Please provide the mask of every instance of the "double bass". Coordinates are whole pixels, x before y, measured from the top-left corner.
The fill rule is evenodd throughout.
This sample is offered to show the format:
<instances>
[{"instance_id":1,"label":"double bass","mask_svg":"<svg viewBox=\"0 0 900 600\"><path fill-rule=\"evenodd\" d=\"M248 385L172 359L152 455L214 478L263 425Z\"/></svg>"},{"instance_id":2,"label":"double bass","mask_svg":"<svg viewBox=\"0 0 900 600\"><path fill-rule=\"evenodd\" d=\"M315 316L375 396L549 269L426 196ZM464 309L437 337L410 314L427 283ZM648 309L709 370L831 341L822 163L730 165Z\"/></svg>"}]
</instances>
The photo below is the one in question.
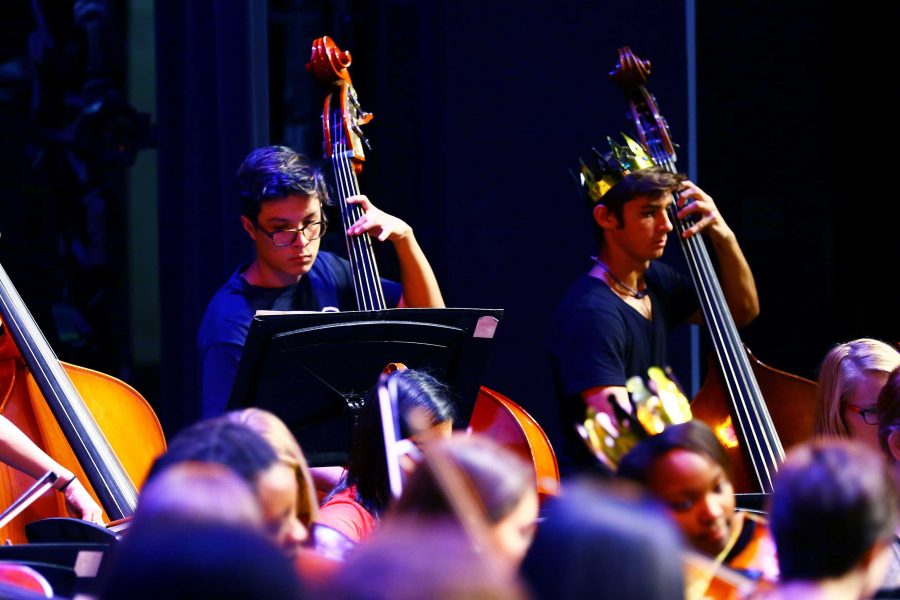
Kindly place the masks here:
<instances>
[{"instance_id":1,"label":"double bass","mask_svg":"<svg viewBox=\"0 0 900 600\"><path fill-rule=\"evenodd\" d=\"M3 328L0 337L0 412L47 454L73 472L104 510L104 522L118 523L129 518L136 507L139 489L154 459L166 449L166 440L158 419L147 401L128 384L111 376L79 366L60 362L4 269L0 265L0 316ZM66 515L64 498L55 492L37 499L0 533L0 538L15 543L26 543L25 525L31 521ZM34 483L31 477L6 465L0 465L0 506L8 506Z\"/></svg>"},{"instance_id":2,"label":"double bass","mask_svg":"<svg viewBox=\"0 0 900 600\"><path fill-rule=\"evenodd\" d=\"M338 48L331 38L324 36L314 40L307 69L320 81L330 87L325 99L322 116L325 154L332 166L342 223L346 231L363 216L362 208L346 201L348 197L361 194L357 176L361 171L365 160L365 148L368 144L361 128L372 120L373 115L362 110L348 71L351 61L351 54ZM540 498L555 494L559 483L559 470L554 451L543 429L522 407L498 392L482 386L479 391L468 429L491 437L512 450L534 467ZM387 308L370 236L346 236L348 252L358 309L362 311L373 311Z\"/></svg>"},{"instance_id":3,"label":"double bass","mask_svg":"<svg viewBox=\"0 0 900 600\"><path fill-rule=\"evenodd\" d=\"M815 382L775 369L759 361L743 344L727 305L714 268L702 236L683 237L683 233L693 223L677 219L677 202L669 205L669 217L675 228L698 295L706 326L710 335L716 369L711 364L701 389L690 404L693 415L711 426L725 447L732 465L735 491L745 493L771 493L774 476L784 457L784 449L811 437L815 395ZM651 62L636 57L627 46L618 50L618 62L609 77L626 93L632 119L639 138L658 166L675 173L676 153L667 124L646 84L651 71Z\"/></svg>"}]
</instances>

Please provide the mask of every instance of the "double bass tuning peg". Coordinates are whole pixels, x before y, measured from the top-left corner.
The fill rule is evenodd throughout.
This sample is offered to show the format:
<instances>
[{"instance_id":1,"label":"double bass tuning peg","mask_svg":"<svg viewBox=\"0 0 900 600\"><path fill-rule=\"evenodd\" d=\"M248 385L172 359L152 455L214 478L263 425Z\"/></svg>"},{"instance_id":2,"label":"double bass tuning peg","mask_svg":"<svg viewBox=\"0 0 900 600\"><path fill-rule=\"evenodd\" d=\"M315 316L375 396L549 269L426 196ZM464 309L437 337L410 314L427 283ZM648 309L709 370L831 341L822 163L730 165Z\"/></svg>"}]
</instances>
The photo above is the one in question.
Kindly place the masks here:
<instances>
[{"instance_id":1,"label":"double bass tuning peg","mask_svg":"<svg viewBox=\"0 0 900 600\"><path fill-rule=\"evenodd\" d=\"M356 123L352 123L351 128L353 132L360 140L364 144L368 150L372 150L371 144L368 138L364 135L360 126L361 124L365 124L367 122L360 119Z\"/></svg>"}]
</instances>

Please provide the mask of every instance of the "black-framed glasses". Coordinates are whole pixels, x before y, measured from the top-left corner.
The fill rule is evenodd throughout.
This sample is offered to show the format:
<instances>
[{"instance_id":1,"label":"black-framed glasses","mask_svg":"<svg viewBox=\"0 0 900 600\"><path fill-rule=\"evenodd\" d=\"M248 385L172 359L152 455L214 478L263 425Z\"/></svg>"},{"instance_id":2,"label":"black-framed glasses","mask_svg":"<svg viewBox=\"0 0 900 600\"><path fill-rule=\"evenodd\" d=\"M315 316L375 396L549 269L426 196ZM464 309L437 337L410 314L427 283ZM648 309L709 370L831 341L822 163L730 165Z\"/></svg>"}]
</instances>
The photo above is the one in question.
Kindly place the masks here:
<instances>
[{"instance_id":1,"label":"black-framed glasses","mask_svg":"<svg viewBox=\"0 0 900 600\"><path fill-rule=\"evenodd\" d=\"M327 228L327 220L323 220L310 223L298 228L284 229L273 231L269 231L263 228L256 222L255 227L270 238L274 246L279 247L284 247L292 245L296 240L298 235L302 235L307 242L311 242L324 236Z\"/></svg>"},{"instance_id":2,"label":"black-framed glasses","mask_svg":"<svg viewBox=\"0 0 900 600\"><path fill-rule=\"evenodd\" d=\"M862 408L851 403L845 402L845 406L851 411L861 416L866 424L873 425L877 425L878 421L876 407L872 406L866 408Z\"/></svg>"}]
</instances>

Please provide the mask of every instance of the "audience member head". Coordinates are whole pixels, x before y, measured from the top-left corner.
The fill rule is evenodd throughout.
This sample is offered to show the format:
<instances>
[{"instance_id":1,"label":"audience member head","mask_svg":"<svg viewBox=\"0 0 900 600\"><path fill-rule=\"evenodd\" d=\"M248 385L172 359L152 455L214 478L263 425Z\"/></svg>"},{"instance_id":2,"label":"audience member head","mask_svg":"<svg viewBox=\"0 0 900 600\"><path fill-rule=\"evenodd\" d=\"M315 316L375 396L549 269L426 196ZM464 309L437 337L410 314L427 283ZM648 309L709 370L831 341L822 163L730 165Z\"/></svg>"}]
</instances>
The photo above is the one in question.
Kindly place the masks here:
<instances>
[{"instance_id":1,"label":"audience member head","mask_svg":"<svg viewBox=\"0 0 900 600\"><path fill-rule=\"evenodd\" d=\"M662 432L641 441L623 457L618 468L618 476L639 482L662 501L690 544L700 552L714 556L725 548L734 530L739 525L735 510L736 503L731 478L730 464L723 448L708 425L695 419L681 424L668 426Z\"/></svg>"},{"instance_id":2,"label":"audience member head","mask_svg":"<svg viewBox=\"0 0 900 600\"><path fill-rule=\"evenodd\" d=\"M577 480L564 484L560 496L549 498L545 504L544 519L538 527L535 538L522 564L521 573L535 600L571 600L595 598L679 600L684 598L684 572L681 535L657 501L646 496L635 487L620 481L615 487L595 481Z\"/></svg>"},{"instance_id":3,"label":"audience member head","mask_svg":"<svg viewBox=\"0 0 900 600\"><path fill-rule=\"evenodd\" d=\"M196 461L187 461L172 465L160 472L142 488L136 510L129 528L129 533L140 527L154 527L161 523L185 522L189 524L216 523L244 526L263 532L263 519L259 503L251 486L231 469L221 464Z\"/></svg>"},{"instance_id":4,"label":"audience member head","mask_svg":"<svg viewBox=\"0 0 900 600\"><path fill-rule=\"evenodd\" d=\"M297 499L297 515L303 525L307 528L311 526L318 512L318 499L309 467L306 459L295 437L283 420L272 412L254 407L225 413L226 419L245 424L263 437L273 447L279 460L290 467L296 475L298 492Z\"/></svg>"},{"instance_id":5,"label":"audience member head","mask_svg":"<svg viewBox=\"0 0 900 600\"><path fill-rule=\"evenodd\" d=\"M474 548L472 542L457 525L443 521L432 521L424 528L421 523L393 520L355 550L340 571L324 586L319 589L315 597L331 600L415 600L426 598L433 600L526 600L528 596L513 571L493 568Z\"/></svg>"},{"instance_id":6,"label":"audience member head","mask_svg":"<svg viewBox=\"0 0 900 600\"><path fill-rule=\"evenodd\" d=\"M880 445L890 462L897 469L896 465L900 464L900 367L897 367L890 373L886 382L879 395L877 402L878 435Z\"/></svg>"},{"instance_id":7,"label":"audience member head","mask_svg":"<svg viewBox=\"0 0 900 600\"><path fill-rule=\"evenodd\" d=\"M878 448L875 408L878 395L889 373L900 364L900 352L892 346L876 339L861 338L834 346L826 355L820 366L817 388L817 404L814 422L814 433L821 436L834 437L850 437Z\"/></svg>"},{"instance_id":8,"label":"audience member head","mask_svg":"<svg viewBox=\"0 0 900 600\"><path fill-rule=\"evenodd\" d=\"M454 413L449 388L431 375L421 370L403 369L390 374L390 381L396 382L399 425L399 438L409 440L422 448L434 440L449 437L452 432ZM356 429L347 472L337 491L355 485L359 502L371 513L379 517L387 507L391 499L381 416L377 395L377 388L373 388L362 410Z\"/></svg>"},{"instance_id":9,"label":"audience member head","mask_svg":"<svg viewBox=\"0 0 900 600\"><path fill-rule=\"evenodd\" d=\"M154 462L148 477L148 483L166 469L186 461L194 461L218 463L230 468L243 478L254 490L261 508L266 529L274 541L286 551L293 552L299 543L307 538L307 530L296 517L297 481L294 470L278 459L274 449L263 437L244 424L238 423L221 417L200 421L176 434L168 444L167 451Z\"/></svg>"},{"instance_id":10,"label":"audience member head","mask_svg":"<svg viewBox=\"0 0 900 600\"><path fill-rule=\"evenodd\" d=\"M462 487L453 487L451 492L469 490L486 522L487 535L502 560L511 565L518 565L531 543L539 510L539 504L533 469L512 452L488 438L472 435L456 436L432 445L426 453L426 459L412 472L397 503L394 514L402 518L432 519L454 517L455 513L452 502L448 501L444 486L452 484L441 477L449 471L460 476Z\"/></svg>"},{"instance_id":11,"label":"audience member head","mask_svg":"<svg viewBox=\"0 0 900 600\"><path fill-rule=\"evenodd\" d=\"M769 508L770 525L776 541L782 582L800 581L813 582L826 580L855 579L859 593L848 597L865 597L876 589L883 579L888 557L888 549L897 525L897 493L882 456L867 446L853 440L819 439L791 449L777 474Z\"/></svg>"},{"instance_id":12,"label":"audience member head","mask_svg":"<svg viewBox=\"0 0 900 600\"><path fill-rule=\"evenodd\" d=\"M146 527L129 532L114 550L107 570L102 576L100 600L182 600L195 600L199 598L215 598L219 600L245 600L298 599L304 596L300 582L291 560L262 533L242 526L209 523L160 522L154 527Z\"/></svg>"}]
</instances>

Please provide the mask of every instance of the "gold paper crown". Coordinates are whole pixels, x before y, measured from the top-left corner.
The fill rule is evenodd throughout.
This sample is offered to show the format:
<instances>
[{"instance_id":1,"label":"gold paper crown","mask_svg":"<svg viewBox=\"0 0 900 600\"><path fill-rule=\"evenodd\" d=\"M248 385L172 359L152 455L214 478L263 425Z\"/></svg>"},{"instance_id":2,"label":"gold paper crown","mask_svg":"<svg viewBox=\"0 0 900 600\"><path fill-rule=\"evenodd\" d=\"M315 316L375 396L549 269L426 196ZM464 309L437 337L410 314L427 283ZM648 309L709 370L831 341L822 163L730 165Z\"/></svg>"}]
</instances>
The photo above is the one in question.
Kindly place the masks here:
<instances>
[{"instance_id":1,"label":"gold paper crown","mask_svg":"<svg viewBox=\"0 0 900 600\"><path fill-rule=\"evenodd\" d=\"M579 158L580 174L576 178L585 197L591 206L598 204L608 191L630 173L654 166L654 162L646 148L625 134L621 134L626 145L619 144L610 137L606 137L611 151L605 155L593 148L595 166L592 168Z\"/></svg>"},{"instance_id":2,"label":"gold paper crown","mask_svg":"<svg viewBox=\"0 0 900 600\"><path fill-rule=\"evenodd\" d=\"M585 422L575 424L578 431L590 450L605 466L615 471L621 458L641 440L661 432L669 425L686 422L692 419L690 404L669 371L656 367L650 367L647 383L640 377L636 376L627 380L626 387L629 397L629 406L622 406L610 396L610 403L616 416L615 420L606 413L598 412L592 407L588 407Z\"/></svg>"}]
</instances>

